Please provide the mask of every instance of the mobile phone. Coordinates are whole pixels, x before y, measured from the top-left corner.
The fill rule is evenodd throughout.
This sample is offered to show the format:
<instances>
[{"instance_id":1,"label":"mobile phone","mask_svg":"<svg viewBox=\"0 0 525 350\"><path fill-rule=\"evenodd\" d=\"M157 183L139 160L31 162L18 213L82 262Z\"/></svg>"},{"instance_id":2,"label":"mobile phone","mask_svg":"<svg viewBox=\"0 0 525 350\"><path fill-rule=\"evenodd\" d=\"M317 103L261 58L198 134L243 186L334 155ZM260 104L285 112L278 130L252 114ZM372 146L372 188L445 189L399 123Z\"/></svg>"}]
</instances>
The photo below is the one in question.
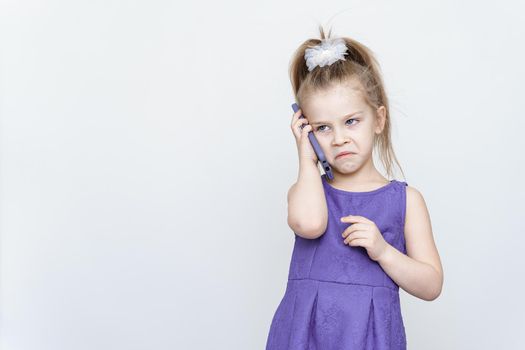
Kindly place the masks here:
<instances>
[{"instance_id":1,"label":"mobile phone","mask_svg":"<svg viewBox=\"0 0 525 350\"><path fill-rule=\"evenodd\" d=\"M312 146L321 165L325 173L330 180L333 180L334 178L331 167L326 159L325 155L312 131L308 132L308 137ZM297 103L292 103L292 107L295 113L300 109ZM301 125L301 131L305 127L306 123ZM305 118L302 114L299 118Z\"/></svg>"}]
</instances>

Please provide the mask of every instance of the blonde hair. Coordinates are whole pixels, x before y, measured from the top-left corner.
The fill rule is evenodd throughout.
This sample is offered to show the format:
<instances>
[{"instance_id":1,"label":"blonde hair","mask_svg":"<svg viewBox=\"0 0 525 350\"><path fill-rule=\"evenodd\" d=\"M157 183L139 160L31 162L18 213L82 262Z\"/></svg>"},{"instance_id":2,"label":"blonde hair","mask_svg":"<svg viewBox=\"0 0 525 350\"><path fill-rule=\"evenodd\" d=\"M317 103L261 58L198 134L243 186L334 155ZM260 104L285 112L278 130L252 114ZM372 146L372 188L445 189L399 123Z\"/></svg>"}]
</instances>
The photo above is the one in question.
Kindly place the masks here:
<instances>
[{"instance_id":1,"label":"blonde hair","mask_svg":"<svg viewBox=\"0 0 525 350\"><path fill-rule=\"evenodd\" d=\"M290 80L297 103L301 106L301 102L309 93L319 91L329 87L335 83L345 83L355 78L360 82L362 95L366 103L375 110L381 106L386 108L386 118L383 131L378 135L374 135L374 150L378 149L381 161L387 173L387 177L393 177L393 165L395 161L404 178L404 173L395 155L391 139L391 123L389 102L385 90L379 65L372 52L367 46L353 39L346 37L342 37L348 49L345 59L337 61L330 65L322 67L317 67L310 72L304 58L305 50L321 43L321 39L331 39L331 28L326 38L322 25L319 25L320 39L309 39L300 45L292 57L289 69Z\"/></svg>"}]
</instances>

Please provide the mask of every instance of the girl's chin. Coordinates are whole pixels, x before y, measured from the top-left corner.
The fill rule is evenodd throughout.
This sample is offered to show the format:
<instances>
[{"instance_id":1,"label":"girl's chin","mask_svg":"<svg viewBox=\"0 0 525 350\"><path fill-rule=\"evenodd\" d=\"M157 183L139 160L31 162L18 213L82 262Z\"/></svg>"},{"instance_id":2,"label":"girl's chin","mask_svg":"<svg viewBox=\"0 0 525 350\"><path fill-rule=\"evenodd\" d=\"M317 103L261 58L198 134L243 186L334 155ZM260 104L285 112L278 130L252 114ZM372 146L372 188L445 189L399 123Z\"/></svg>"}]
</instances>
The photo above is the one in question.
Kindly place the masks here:
<instances>
[{"instance_id":1,"label":"girl's chin","mask_svg":"<svg viewBox=\"0 0 525 350\"><path fill-rule=\"evenodd\" d=\"M340 173L351 173L356 171L359 165L353 162L346 162L340 163L342 162L336 162L336 164L333 164L332 167L335 170Z\"/></svg>"}]
</instances>

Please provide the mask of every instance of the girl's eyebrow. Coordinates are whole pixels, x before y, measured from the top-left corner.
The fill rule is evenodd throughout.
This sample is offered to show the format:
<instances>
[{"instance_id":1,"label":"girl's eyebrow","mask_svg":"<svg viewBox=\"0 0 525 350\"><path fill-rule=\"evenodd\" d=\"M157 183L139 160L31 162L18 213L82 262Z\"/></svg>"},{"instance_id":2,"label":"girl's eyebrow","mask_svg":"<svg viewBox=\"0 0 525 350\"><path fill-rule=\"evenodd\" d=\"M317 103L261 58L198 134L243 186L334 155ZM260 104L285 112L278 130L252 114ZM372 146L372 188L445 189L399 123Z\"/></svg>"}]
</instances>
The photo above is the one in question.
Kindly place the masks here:
<instances>
[{"instance_id":1,"label":"girl's eyebrow","mask_svg":"<svg viewBox=\"0 0 525 350\"><path fill-rule=\"evenodd\" d=\"M356 111L354 112L353 112L340 118L341 120L344 119L345 119L354 115L363 112L361 111ZM311 125L326 124L330 124L330 122L324 121L318 121L316 122L310 123Z\"/></svg>"}]
</instances>

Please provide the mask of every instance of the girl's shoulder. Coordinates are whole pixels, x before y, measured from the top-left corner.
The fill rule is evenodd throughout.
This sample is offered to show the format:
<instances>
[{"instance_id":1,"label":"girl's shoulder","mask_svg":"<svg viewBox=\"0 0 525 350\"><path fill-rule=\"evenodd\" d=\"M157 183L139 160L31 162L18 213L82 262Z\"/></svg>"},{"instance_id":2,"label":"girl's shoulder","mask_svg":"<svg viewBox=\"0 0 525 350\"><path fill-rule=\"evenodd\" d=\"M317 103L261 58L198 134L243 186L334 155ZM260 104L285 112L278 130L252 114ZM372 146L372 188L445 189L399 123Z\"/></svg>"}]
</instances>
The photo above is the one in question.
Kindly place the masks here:
<instances>
[{"instance_id":1,"label":"girl's shoulder","mask_svg":"<svg viewBox=\"0 0 525 350\"><path fill-rule=\"evenodd\" d=\"M422 193L416 188L407 185L406 190L405 227L404 225L406 241L408 242L415 240L417 238L425 237L429 240L432 236L432 232L430 216L427 205Z\"/></svg>"},{"instance_id":2,"label":"girl's shoulder","mask_svg":"<svg viewBox=\"0 0 525 350\"><path fill-rule=\"evenodd\" d=\"M409 185L405 182L400 183L405 184L407 201L407 208L409 205L416 206L421 206L425 204L425 202L424 198L422 194L419 190L414 187Z\"/></svg>"}]
</instances>

